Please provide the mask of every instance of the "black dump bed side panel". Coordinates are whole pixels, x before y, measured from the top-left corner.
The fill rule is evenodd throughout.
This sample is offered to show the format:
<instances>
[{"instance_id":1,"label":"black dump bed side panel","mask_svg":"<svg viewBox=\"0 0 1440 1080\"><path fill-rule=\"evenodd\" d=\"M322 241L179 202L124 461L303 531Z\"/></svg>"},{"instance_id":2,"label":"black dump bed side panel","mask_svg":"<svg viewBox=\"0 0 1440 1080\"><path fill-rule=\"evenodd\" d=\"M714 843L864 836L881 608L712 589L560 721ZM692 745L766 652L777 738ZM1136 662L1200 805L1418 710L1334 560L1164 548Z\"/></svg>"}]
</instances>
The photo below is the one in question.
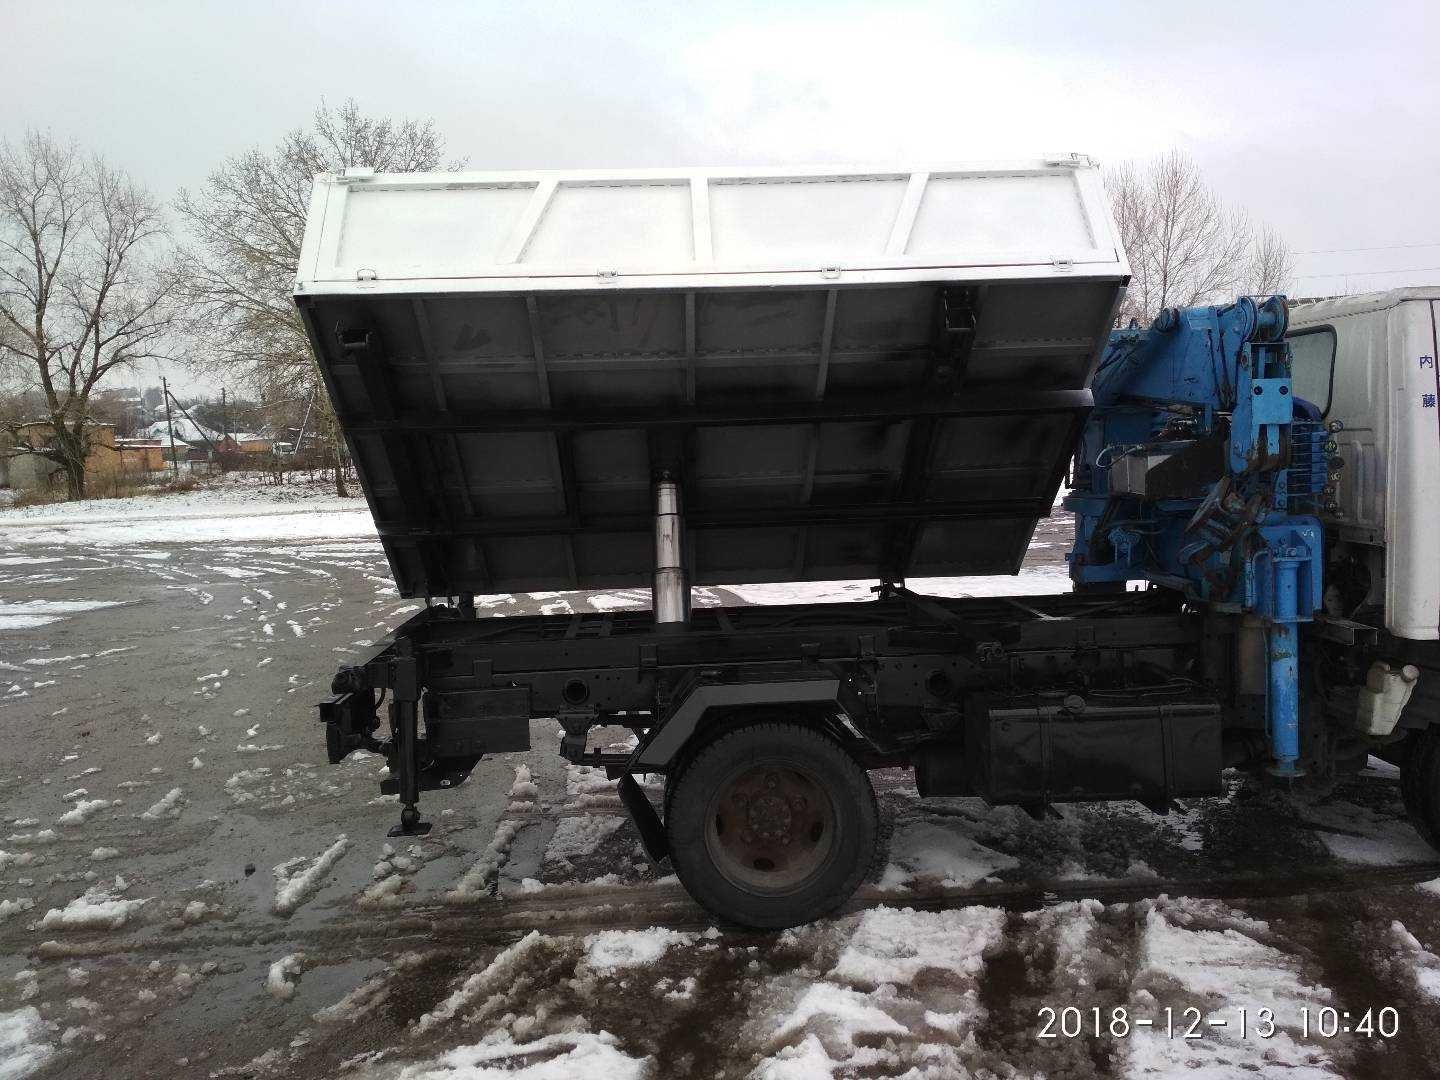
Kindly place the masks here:
<instances>
[{"instance_id":1,"label":"black dump bed side panel","mask_svg":"<svg viewBox=\"0 0 1440 1080\"><path fill-rule=\"evenodd\" d=\"M653 567L651 483L657 469L678 474L684 495L693 584L1010 573L1018 570L1038 517L1048 514L1090 399L1086 385L1122 282L1072 279L956 286L931 284L775 289L304 296L298 301L401 592L405 596L648 585Z\"/></svg>"}]
</instances>

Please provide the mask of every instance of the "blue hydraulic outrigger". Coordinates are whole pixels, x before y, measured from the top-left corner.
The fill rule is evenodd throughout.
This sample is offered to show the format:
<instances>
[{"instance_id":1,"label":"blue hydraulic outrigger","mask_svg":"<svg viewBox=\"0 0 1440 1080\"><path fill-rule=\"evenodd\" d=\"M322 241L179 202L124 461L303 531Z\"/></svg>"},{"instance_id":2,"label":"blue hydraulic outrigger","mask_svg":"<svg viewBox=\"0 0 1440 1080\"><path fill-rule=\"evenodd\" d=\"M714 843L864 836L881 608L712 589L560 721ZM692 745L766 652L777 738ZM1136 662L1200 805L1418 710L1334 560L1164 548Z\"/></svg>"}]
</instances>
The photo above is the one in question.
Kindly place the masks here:
<instances>
[{"instance_id":1,"label":"blue hydraulic outrigger","mask_svg":"<svg viewBox=\"0 0 1440 1080\"><path fill-rule=\"evenodd\" d=\"M1315 515L1326 500L1335 447L1315 406L1293 395L1285 299L1277 295L1258 303L1247 297L1225 306L1165 310L1149 328L1115 331L1093 377L1094 407L1077 448L1073 489L1064 504L1076 514L1076 541L1067 561L1078 589L1123 589L1126 581L1144 581L1181 592L1196 604L1246 617L1262 627L1266 638L1267 727L1273 774L1299 776L1299 688L1297 624L1312 619L1323 598L1323 528Z\"/></svg>"}]
</instances>

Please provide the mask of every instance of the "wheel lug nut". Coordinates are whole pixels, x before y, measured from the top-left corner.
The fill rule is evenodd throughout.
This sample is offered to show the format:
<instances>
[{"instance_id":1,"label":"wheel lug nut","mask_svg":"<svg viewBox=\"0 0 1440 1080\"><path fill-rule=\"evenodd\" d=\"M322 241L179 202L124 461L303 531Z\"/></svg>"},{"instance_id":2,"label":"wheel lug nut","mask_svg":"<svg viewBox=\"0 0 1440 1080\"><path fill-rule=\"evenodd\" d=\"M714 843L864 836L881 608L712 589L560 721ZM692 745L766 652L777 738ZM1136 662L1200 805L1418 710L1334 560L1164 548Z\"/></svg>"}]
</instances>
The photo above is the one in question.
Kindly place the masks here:
<instances>
[{"instance_id":1,"label":"wheel lug nut","mask_svg":"<svg viewBox=\"0 0 1440 1080\"><path fill-rule=\"evenodd\" d=\"M790 803L793 810L798 811L803 811L806 807L806 798L802 795L796 795L791 798Z\"/></svg>"},{"instance_id":2,"label":"wheel lug nut","mask_svg":"<svg viewBox=\"0 0 1440 1080\"><path fill-rule=\"evenodd\" d=\"M747 829L742 832L741 837L742 841L747 844L753 844L755 841L755 836L752 830Z\"/></svg>"},{"instance_id":3,"label":"wheel lug nut","mask_svg":"<svg viewBox=\"0 0 1440 1080\"><path fill-rule=\"evenodd\" d=\"M776 775L772 773L766 775L765 783L767 788L772 790L778 787L778 779Z\"/></svg>"}]
</instances>

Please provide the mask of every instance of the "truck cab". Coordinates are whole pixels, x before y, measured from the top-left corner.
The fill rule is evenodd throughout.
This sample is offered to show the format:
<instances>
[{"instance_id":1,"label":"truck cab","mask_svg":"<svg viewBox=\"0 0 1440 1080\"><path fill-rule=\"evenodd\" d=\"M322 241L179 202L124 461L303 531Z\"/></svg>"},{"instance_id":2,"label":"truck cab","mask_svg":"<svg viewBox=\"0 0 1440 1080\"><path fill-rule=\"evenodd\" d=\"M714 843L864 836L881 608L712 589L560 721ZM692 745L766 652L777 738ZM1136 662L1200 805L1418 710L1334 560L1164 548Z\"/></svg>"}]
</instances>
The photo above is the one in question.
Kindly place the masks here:
<instances>
[{"instance_id":1,"label":"truck cab","mask_svg":"<svg viewBox=\"0 0 1440 1080\"><path fill-rule=\"evenodd\" d=\"M1351 573L1330 581L1327 611L1349 617L1364 610L1397 639L1434 642L1440 635L1440 564L1435 557L1434 540L1440 533L1440 498L1436 497L1435 480L1440 474L1440 393L1436 369L1436 330L1440 285L1301 303L1291 308L1289 333L1295 394L1319 407L1325 420L1342 425L1334 434L1343 464L1323 519L1332 565L1352 563Z\"/></svg>"},{"instance_id":2,"label":"truck cab","mask_svg":"<svg viewBox=\"0 0 1440 1080\"><path fill-rule=\"evenodd\" d=\"M1397 726L1376 751L1402 766L1407 807L1419 830L1434 844L1440 819L1440 597L1440 564L1434 544L1440 529L1440 382L1437 378L1437 327L1440 323L1440 285L1294 303L1288 331L1296 396L1314 403L1329 424L1342 463L1321 516L1326 539L1325 612L1334 627L1351 622L1373 629L1374 646L1363 652L1330 648L1329 665L1317 666L1328 711L1350 710L1342 680L1364 680L1366 673L1356 671L1356 659L1373 657L1396 673L1414 674Z\"/></svg>"}]
</instances>

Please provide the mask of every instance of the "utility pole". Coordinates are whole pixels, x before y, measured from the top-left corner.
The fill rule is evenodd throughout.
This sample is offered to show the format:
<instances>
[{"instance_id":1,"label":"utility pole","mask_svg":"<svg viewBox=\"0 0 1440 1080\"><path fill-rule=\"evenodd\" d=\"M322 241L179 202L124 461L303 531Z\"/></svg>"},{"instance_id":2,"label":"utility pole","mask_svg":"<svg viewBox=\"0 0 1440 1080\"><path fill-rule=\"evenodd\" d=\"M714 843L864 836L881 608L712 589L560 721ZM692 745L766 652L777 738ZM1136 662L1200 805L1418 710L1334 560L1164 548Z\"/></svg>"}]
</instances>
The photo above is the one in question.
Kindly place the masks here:
<instances>
[{"instance_id":1,"label":"utility pole","mask_svg":"<svg viewBox=\"0 0 1440 1080\"><path fill-rule=\"evenodd\" d=\"M175 440L170 408L170 399L167 380L162 375L162 390L164 398L167 427L170 443L172 466L172 472L174 479L178 482L178 460L176 456Z\"/></svg>"},{"instance_id":2,"label":"utility pole","mask_svg":"<svg viewBox=\"0 0 1440 1080\"><path fill-rule=\"evenodd\" d=\"M307 404L293 449L293 452L298 455L301 451L304 438L314 399L313 389L310 396L307 400Z\"/></svg>"},{"instance_id":3,"label":"utility pole","mask_svg":"<svg viewBox=\"0 0 1440 1080\"><path fill-rule=\"evenodd\" d=\"M228 449L227 445L229 434L227 392L222 386L221 397L222 441L221 440L222 453L220 457L220 463L222 472L228 471L226 465L228 458Z\"/></svg>"}]
</instances>

